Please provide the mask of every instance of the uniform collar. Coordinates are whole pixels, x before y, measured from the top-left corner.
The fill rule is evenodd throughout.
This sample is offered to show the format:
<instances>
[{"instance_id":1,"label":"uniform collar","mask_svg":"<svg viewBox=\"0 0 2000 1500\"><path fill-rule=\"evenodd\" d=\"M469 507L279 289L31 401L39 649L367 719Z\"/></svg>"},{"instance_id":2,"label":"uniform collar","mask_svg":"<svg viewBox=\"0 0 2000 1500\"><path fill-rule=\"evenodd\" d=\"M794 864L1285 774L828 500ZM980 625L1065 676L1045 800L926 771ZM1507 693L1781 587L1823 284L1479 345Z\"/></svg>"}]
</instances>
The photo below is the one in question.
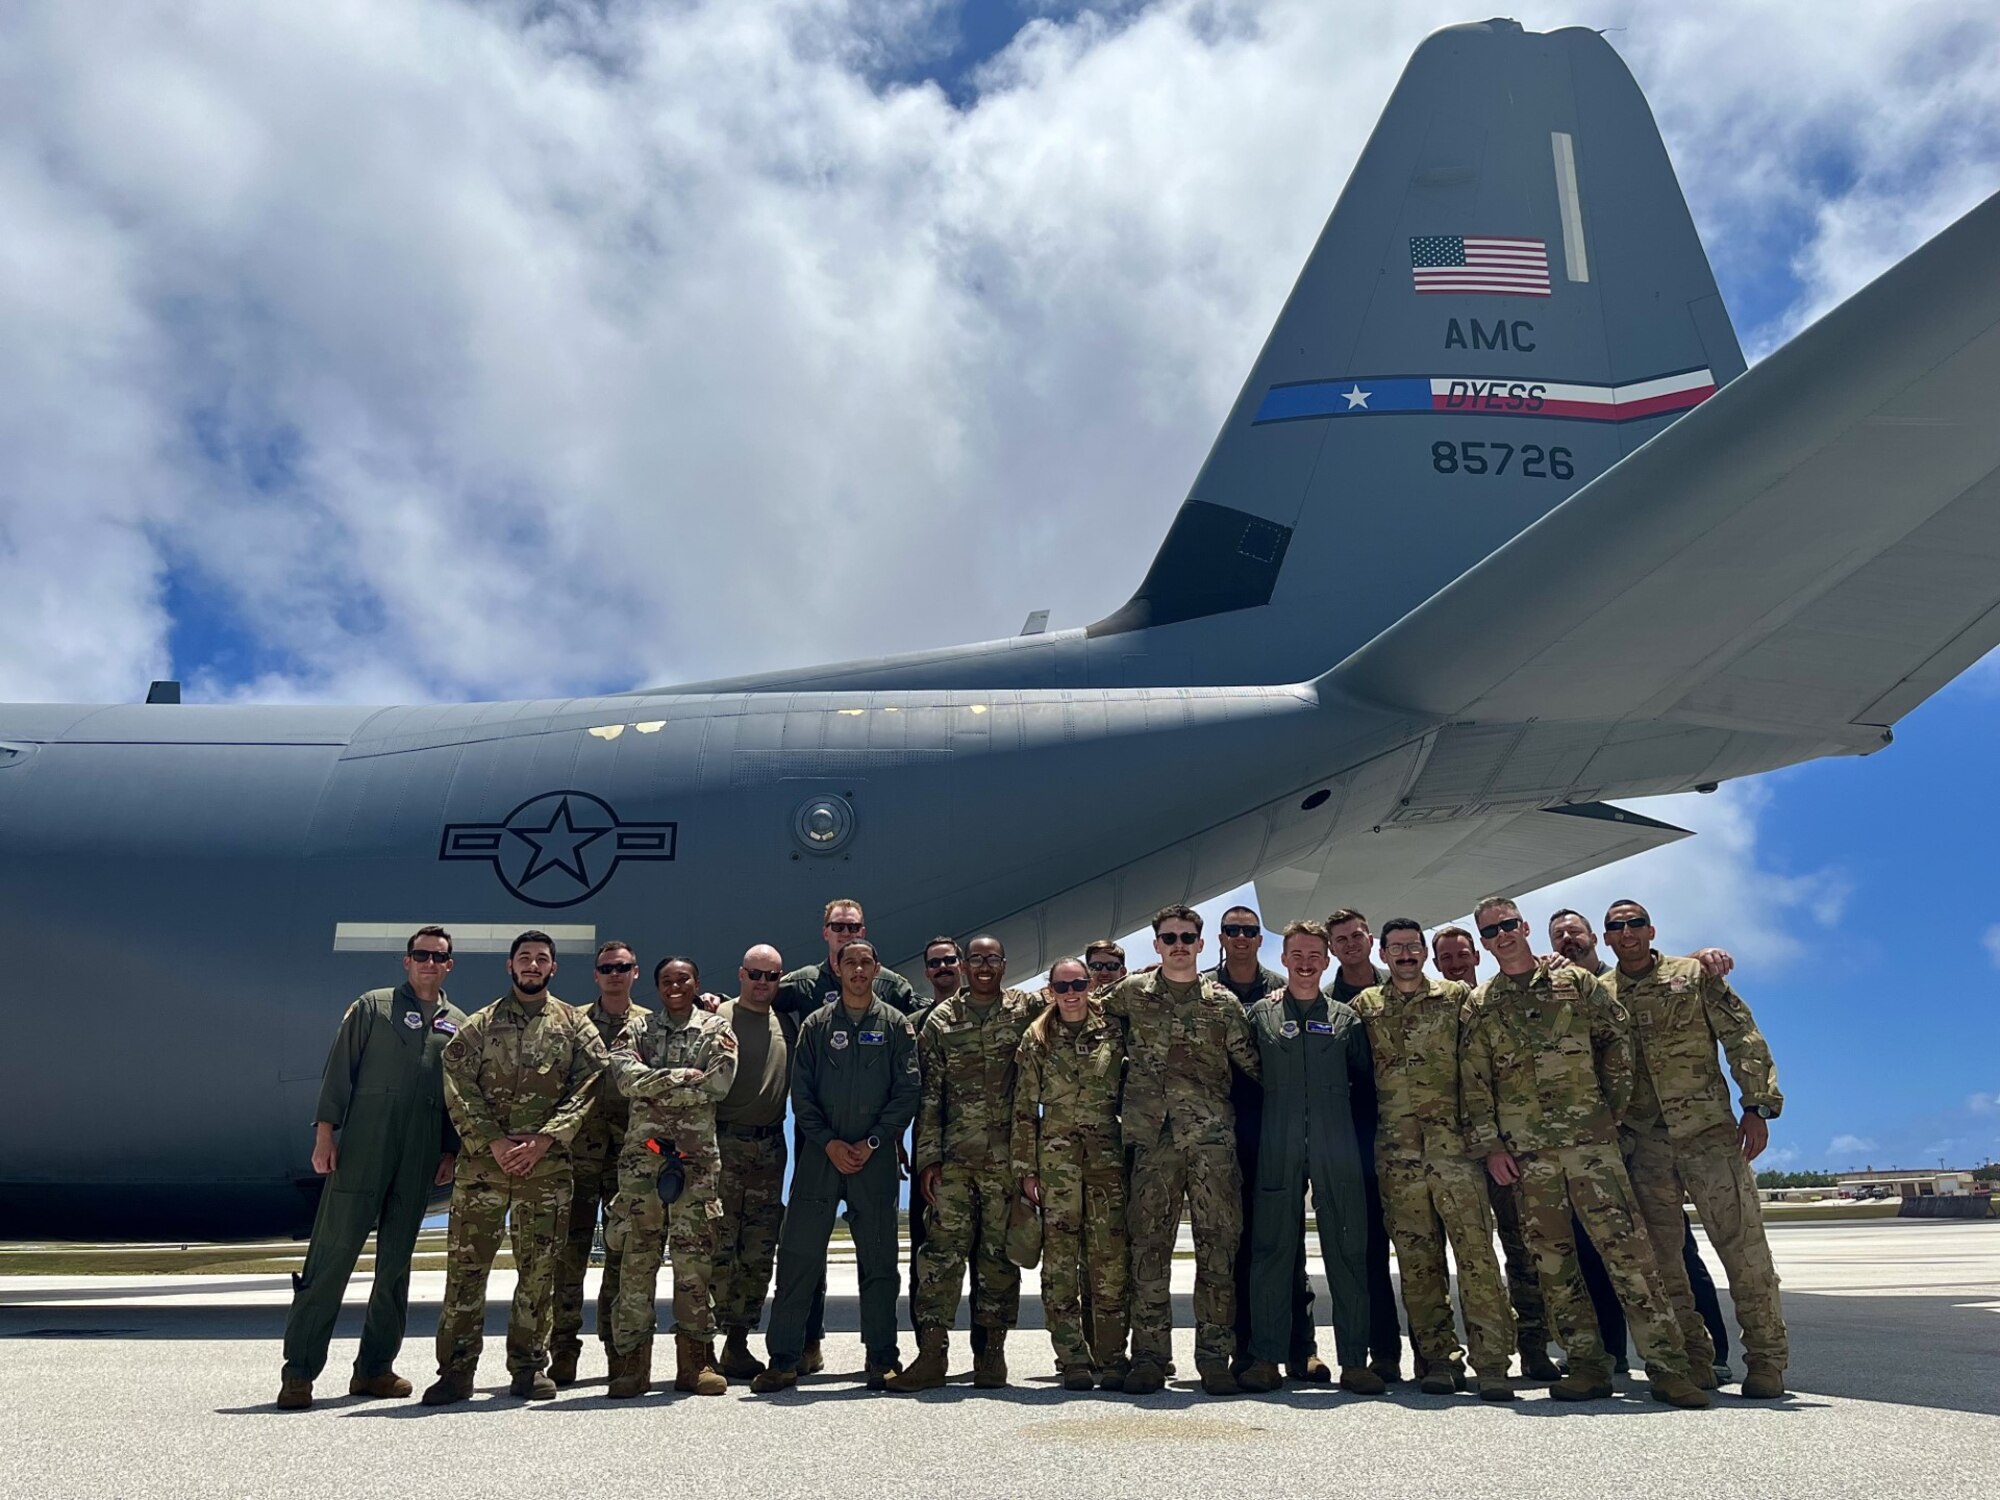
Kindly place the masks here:
<instances>
[{"instance_id":1,"label":"uniform collar","mask_svg":"<svg viewBox=\"0 0 2000 1500\"><path fill-rule=\"evenodd\" d=\"M1656 948L1650 948L1649 953L1649 963L1647 968L1637 973L1628 972L1619 965L1613 963L1612 968L1621 981L1633 983L1643 982L1659 975L1663 956Z\"/></svg>"}]
</instances>

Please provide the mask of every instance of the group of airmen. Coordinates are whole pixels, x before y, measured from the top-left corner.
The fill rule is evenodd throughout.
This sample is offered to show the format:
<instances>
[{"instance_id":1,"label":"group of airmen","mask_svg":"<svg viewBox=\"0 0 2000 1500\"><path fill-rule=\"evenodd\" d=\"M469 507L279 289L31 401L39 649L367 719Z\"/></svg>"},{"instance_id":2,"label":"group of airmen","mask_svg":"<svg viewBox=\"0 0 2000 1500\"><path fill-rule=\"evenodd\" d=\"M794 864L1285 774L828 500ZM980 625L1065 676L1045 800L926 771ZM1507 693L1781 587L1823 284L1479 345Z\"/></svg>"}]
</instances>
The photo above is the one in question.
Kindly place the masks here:
<instances>
[{"instance_id":1,"label":"group of airmen","mask_svg":"<svg viewBox=\"0 0 2000 1500\"><path fill-rule=\"evenodd\" d=\"M880 962L857 900L825 906L826 962L790 970L770 944L744 954L733 1000L706 992L694 960L670 955L652 967L657 1009L634 1001L640 960L628 942L599 945L588 1007L554 998L555 942L539 930L520 933L508 953L509 993L468 1017L447 999L451 935L426 926L407 941L404 983L355 1000L331 1048L316 1115L313 1165L327 1180L286 1328L279 1408L310 1407L347 1281L371 1232L376 1272L349 1394L410 1396L393 1363L404 1334L411 1254L432 1188L450 1184L447 1274L427 1406L466 1400L482 1350L488 1274L506 1237L517 1274L505 1351L514 1395L547 1399L579 1377L586 1272L601 1229L605 1264L595 1312L613 1399L651 1389L658 1271L670 1259L676 1391L782 1391L821 1369L827 1250L843 1203L853 1237L868 1388L904 1392L942 1387L969 1272L975 1386L1007 1386L1006 1340L1018 1317L1022 1265L1039 1264L1046 1323L1062 1387L1151 1394L1173 1374L1170 1274L1185 1209L1194 1241L1195 1374L1215 1396L1323 1381L1369 1396L1402 1379L1402 1331L1388 1259L1393 1240L1420 1389L1512 1401L1511 1361L1565 1402L1610 1397L1628 1322L1655 1401L1698 1409L1729 1373L1722 1322L1682 1205L1691 1196L1726 1273L1744 1341L1743 1397L1784 1395L1787 1339L1751 1168L1783 1103L1769 1049L1716 949L1664 957L1644 906L1621 900L1603 918L1610 962L1581 914L1558 912L1543 956L1513 899L1481 901L1472 932L1394 919L1376 935L1356 910L1284 928L1282 974L1261 965L1258 914L1239 906L1222 915L1220 961L1204 969L1202 916L1175 904L1152 919L1156 963L1137 973L1108 939L1052 966L1039 993L1009 988L999 939L937 937L922 952L929 999ZM1318 1357L1304 1236L1308 1191L1329 1291L1336 1370ZM906 1367L898 1349L900 1183L911 1180L910 1310L919 1348ZM776 1265L765 1360L751 1351ZM1466 1345L1452 1307L1446 1247L1457 1271ZM1481 946L1499 973L1478 983ZM1741 1093L1732 1106L1718 1047Z\"/></svg>"}]
</instances>

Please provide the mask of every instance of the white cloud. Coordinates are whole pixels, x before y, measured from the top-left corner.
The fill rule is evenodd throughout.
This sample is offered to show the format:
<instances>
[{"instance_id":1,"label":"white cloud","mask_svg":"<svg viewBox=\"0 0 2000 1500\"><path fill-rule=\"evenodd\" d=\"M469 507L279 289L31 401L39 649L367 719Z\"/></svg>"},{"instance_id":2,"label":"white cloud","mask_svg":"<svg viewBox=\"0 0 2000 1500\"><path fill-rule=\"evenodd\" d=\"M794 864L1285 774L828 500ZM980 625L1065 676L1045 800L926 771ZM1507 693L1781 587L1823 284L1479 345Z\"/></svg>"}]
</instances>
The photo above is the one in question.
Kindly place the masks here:
<instances>
[{"instance_id":1,"label":"white cloud","mask_svg":"<svg viewBox=\"0 0 2000 1500\"><path fill-rule=\"evenodd\" d=\"M2000 967L2000 925L1987 927L1983 935L1983 943L1989 957L1996 967Z\"/></svg>"},{"instance_id":2,"label":"white cloud","mask_svg":"<svg viewBox=\"0 0 2000 1500\"><path fill-rule=\"evenodd\" d=\"M1987 1115L2000 1113L2000 1091L1992 1092L1980 1091L1967 1096L1965 1107L1969 1112L1976 1115Z\"/></svg>"},{"instance_id":3,"label":"white cloud","mask_svg":"<svg viewBox=\"0 0 2000 1500\"><path fill-rule=\"evenodd\" d=\"M1756 1166L1758 1170L1786 1170L1798 1163L1801 1157L1801 1151L1793 1146L1781 1146L1768 1149L1759 1157Z\"/></svg>"},{"instance_id":4,"label":"white cloud","mask_svg":"<svg viewBox=\"0 0 2000 1500\"><path fill-rule=\"evenodd\" d=\"M1007 634L1033 604L1074 625L1116 606L1138 578L1394 79L1419 38L1463 7L1171 2L1118 21L1037 22L987 68L975 107L869 80L923 41L924 3L797 0L657 7L455 5L439 0L104 9L47 2L10 9L0 167L0 586L13 607L0 653L0 697L127 697L168 663L162 576L176 567L222 601L274 660L196 686L263 697L505 695L656 681ZM1671 14L1619 3L1600 15L1652 97L1718 265L1742 268L1797 249L1794 324L1932 232L1996 179L2000 17L1939 3L1843 13L1709 1ZM1566 24L1568 11L1532 3L1525 25Z\"/></svg>"},{"instance_id":5,"label":"white cloud","mask_svg":"<svg viewBox=\"0 0 2000 1500\"><path fill-rule=\"evenodd\" d=\"M1855 1160L1877 1149L1877 1144L1873 1139L1861 1137L1853 1134L1839 1134L1831 1140L1827 1149L1830 1156L1845 1160Z\"/></svg>"}]
</instances>

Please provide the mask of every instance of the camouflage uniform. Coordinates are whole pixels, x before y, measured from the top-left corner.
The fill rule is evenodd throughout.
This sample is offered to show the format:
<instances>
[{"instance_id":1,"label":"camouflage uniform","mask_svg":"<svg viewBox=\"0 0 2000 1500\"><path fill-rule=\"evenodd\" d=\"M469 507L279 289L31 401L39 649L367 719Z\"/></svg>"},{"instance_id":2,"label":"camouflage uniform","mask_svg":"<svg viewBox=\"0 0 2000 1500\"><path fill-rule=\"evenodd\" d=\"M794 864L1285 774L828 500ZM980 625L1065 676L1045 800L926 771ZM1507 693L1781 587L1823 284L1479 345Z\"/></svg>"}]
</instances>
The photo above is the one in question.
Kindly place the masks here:
<instances>
[{"instance_id":1,"label":"camouflage uniform","mask_svg":"<svg viewBox=\"0 0 2000 1500\"><path fill-rule=\"evenodd\" d=\"M1746 1005L1725 980L1710 976L1695 959L1655 954L1651 968L1637 977L1614 966L1605 976L1607 986L1631 1016L1639 1066L1625 1122L1635 1138L1629 1171L1653 1249L1693 1362L1713 1360L1713 1343L1695 1301L1681 1255L1687 1225L1682 1198L1692 1196L1709 1239L1725 1269L1748 1360L1786 1366L1789 1345L1779 1306L1778 1277L1767 1245L1754 1177L1738 1142L1737 1123L1717 1059L1718 1042L1727 1056L1746 1110L1761 1106L1774 1118L1784 1104L1770 1050Z\"/></svg>"},{"instance_id":2,"label":"camouflage uniform","mask_svg":"<svg viewBox=\"0 0 2000 1500\"><path fill-rule=\"evenodd\" d=\"M1124 979L1097 996L1107 1014L1127 1020L1128 1076L1121 1126L1124 1143L1131 1152L1128 1222L1132 1256L1130 1305L1134 1364L1163 1368L1171 1358L1170 1270L1184 1199L1191 1213L1195 1250L1194 1312L1198 1364L1227 1366L1231 1359L1235 1313L1234 1260L1242 1238L1241 1188L1230 1087L1232 1067L1258 1078L1261 1067L1242 1005L1206 974L1179 985L1157 970Z\"/></svg>"},{"instance_id":3,"label":"camouflage uniform","mask_svg":"<svg viewBox=\"0 0 2000 1500\"><path fill-rule=\"evenodd\" d=\"M925 1207L926 1231L919 1258L914 1318L919 1327L950 1328L955 1319L968 1260L976 1255L978 1265L972 1314L973 1325L1010 1330L1018 1320L1020 1270L1005 1254L1009 1211L1019 1184L1010 1155L1017 1054L1023 1034L1047 1002L1011 988L984 1004L963 992L935 1006L917 1039L921 1091L912 1170L917 1181L931 1167L941 1168L935 1200Z\"/></svg>"},{"instance_id":4,"label":"camouflage uniform","mask_svg":"<svg viewBox=\"0 0 2000 1500\"><path fill-rule=\"evenodd\" d=\"M1407 995L1390 983L1364 990L1352 1004L1369 1032L1380 1121L1376 1152L1385 1210L1401 1273L1402 1297L1417 1354L1430 1370L1464 1365L1452 1310L1445 1251L1447 1239L1456 1264L1474 1370L1482 1377L1506 1379L1513 1350L1513 1321L1492 1247L1494 1227L1484 1186L1491 1177L1466 1149L1460 1098L1459 1043L1461 1014L1471 992L1463 983L1419 977L1419 990Z\"/></svg>"},{"instance_id":5,"label":"camouflage uniform","mask_svg":"<svg viewBox=\"0 0 2000 1500\"><path fill-rule=\"evenodd\" d=\"M1100 1372L1121 1370L1124 1362L1129 1248L1119 1103L1125 1067L1124 1027L1095 1005L1074 1025L1053 1014L1027 1031L1018 1050L1011 1150L1014 1179L1039 1178L1043 1223L1042 1295L1046 1320L1059 1368L1093 1367ZM1086 1330L1084 1299L1087 1290L1091 1309Z\"/></svg>"},{"instance_id":6,"label":"camouflage uniform","mask_svg":"<svg viewBox=\"0 0 2000 1500\"><path fill-rule=\"evenodd\" d=\"M714 1105L728 1093L735 1074L738 1047L724 1018L695 1009L678 1020L665 1012L626 1030L609 1064L616 1087L630 1102L630 1121L618 1162L618 1189L607 1220L606 1249L621 1256L619 1289L612 1307L612 1348L622 1356L649 1341L654 1330L656 1285L663 1251L672 1247L676 1332L706 1342L716 1335L709 1291L721 1207ZM658 1179L669 1148L683 1157L686 1186L670 1210L658 1194Z\"/></svg>"},{"instance_id":7,"label":"camouflage uniform","mask_svg":"<svg viewBox=\"0 0 2000 1500\"><path fill-rule=\"evenodd\" d=\"M629 1113L628 1103L612 1088L602 1086L584 1124L570 1144L572 1183L566 1238L557 1263L551 1353L573 1352L581 1348L583 1292L592 1244L601 1214L608 1227L610 1203L617 1188L617 1160ZM584 1010L608 1051L616 1047L628 1023L643 1024L650 1011L636 1004L614 1017L598 1000ZM610 1341L610 1313L618 1287L619 1261L607 1248L604 1270L596 1302L597 1336L607 1346Z\"/></svg>"},{"instance_id":8,"label":"camouflage uniform","mask_svg":"<svg viewBox=\"0 0 2000 1500\"><path fill-rule=\"evenodd\" d=\"M551 996L526 1005L510 993L470 1017L443 1052L447 1107L462 1141L449 1210L447 1278L437 1335L439 1377L472 1376L481 1353L489 1271L510 1222L517 1282L506 1336L509 1373L539 1372L546 1366L556 1263L564 1237L571 1187L568 1146L587 1116L608 1059L603 1043L583 1012ZM490 1147L509 1135L546 1134L556 1143L525 1177L506 1174L495 1160Z\"/></svg>"},{"instance_id":9,"label":"camouflage uniform","mask_svg":"<svg viewBox=\"0 0 2000 1500\"><path fill-rule=\"evenodd\" d=\"M784 1058L773 1064L786 1088L772 1100L755 1097L762 1079L745 1077L749 1070L740 1050L736 1083L716 1113L722 1210L711 1287L716 1322L724 1334L757 1329L771 1280L782 1217L787 1161L784 1120L789 1089L789 1054L797 1026L784 1016L764 1017L732 1000L718 1011L736 1035L755 1035L740 1028L758 1023L768 1027L768 1048L784 1050ZM730 1119L733 1108L743 1117Z\"/></svg>"},{"instance_id":10,"label":"camouflage uniform","mask_svg":"<svg viewBox=\"0 0 2000 1500\"><path fill-rule=\"evenodd\" d=\"M1481 1167L1501 1249L1510 1305L1514 1314L1516 1347L1527 1357L1530 1353L1546 1358L1549 1336L1546 1309L1522 1224L1518 1185L1496 1183Z\"/></svg>"},{"instance_id":11,"label":"camouflage uniform","mask_svg":"<svg viewBox=\"0 0 2000 1500\"><path fill-rule=\"evenodd\" d=\"M1505 1149L1520 1163L1520 1209L1544 1298L1574 1373L1608 1382L1613 1369L1580 1279L1571 1221L1572 1209L1600 1251L1628 1318L1631 1333L1648 1367L1687 1379L1691 1372L1650 1246L1645 1237L1619 1145L1617 1121L1633 1088L1634 1055L1626 1013L1598 980L1573 966L1555 970L1541 963L1521 977L1502 973L1480 987L1466 1009L1461 1046L1461 1077L1468 1147L1481 1157Z\"/></svg>"}]
</instances>

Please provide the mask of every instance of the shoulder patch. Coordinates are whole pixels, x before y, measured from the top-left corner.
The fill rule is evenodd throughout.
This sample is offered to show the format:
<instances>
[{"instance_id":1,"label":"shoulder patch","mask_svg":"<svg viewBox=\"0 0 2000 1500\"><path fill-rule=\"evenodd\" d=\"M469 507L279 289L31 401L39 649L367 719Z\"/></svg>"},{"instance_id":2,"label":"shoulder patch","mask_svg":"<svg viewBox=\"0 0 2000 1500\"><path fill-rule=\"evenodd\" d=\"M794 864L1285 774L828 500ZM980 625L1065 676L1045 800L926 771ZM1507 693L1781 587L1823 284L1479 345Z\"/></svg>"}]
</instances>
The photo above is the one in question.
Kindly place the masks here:
<instances>
[{"instance_id":1,"label":"shoulder patch","mask_svg":"<svg viewBox=\"0 0 2000 1500\"><path fill-rule=\"evenodd\" d=\"M850 1044L849 1034L846 1030L838 1028L832 1028L828 1040L828 1046L834 1050L845 1050Z\"/></svg>"},{"instance_id":2,"label":"shoulder patch","mask_svg":"<svg viewBox=\"0 0 2000 1500\"><path fill-rule=\"evenodd\" d=\"M419 1013L414 1011L407 1011L402 1014L404 1023L408 1029L416 1030L421 1029L423 1024Z\"/></svg>"}]
</instances>

